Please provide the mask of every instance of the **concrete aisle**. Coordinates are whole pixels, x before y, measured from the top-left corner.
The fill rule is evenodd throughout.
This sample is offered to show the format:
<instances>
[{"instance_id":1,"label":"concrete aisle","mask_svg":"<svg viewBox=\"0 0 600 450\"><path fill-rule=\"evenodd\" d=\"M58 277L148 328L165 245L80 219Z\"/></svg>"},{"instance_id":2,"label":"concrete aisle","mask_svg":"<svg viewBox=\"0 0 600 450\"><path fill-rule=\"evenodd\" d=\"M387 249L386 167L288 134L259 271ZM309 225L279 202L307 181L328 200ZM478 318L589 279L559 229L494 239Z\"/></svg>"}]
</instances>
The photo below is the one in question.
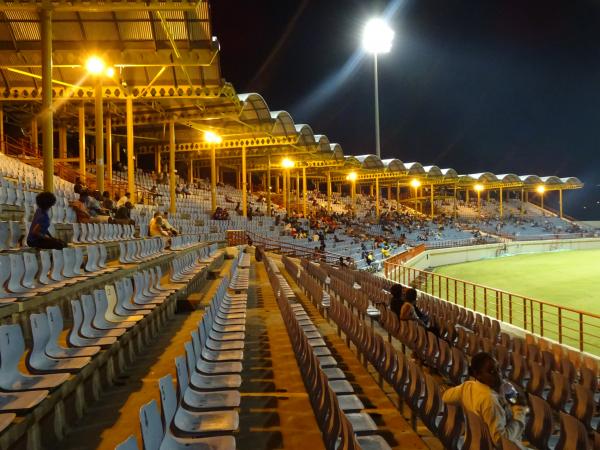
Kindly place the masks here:
<instances>
[{"instance_id":1,"label":"concrete aisle","mask_svg":"<svg viewBox=\"0 0 600 450\"><path fill-rule=\"evenodd\" d=\"M324 448L321 436L296 361L289 337L263 264L254 262L251 271L246 328L246 340L240 416L240 431L237 442L240 450L274 449L304 449L319 450Z\"/></svg>"}]
</instances>

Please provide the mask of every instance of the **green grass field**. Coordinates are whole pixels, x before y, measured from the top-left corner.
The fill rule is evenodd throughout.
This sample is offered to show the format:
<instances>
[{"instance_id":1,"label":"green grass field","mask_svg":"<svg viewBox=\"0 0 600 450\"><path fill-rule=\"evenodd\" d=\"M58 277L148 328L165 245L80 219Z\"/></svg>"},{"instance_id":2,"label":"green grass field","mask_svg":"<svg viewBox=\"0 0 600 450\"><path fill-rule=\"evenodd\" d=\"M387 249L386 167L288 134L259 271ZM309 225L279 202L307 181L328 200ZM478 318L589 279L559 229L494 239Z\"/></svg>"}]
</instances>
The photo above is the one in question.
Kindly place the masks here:
<instances>
[{"instance_id":1,"label":"green grass field","mask_svg":"<svg viewBox=\"0 0 600 450\"><path fill-rule=\"evenodd\" d=\"M600 319L584 318L582 327L579 314L564 312L559 315L557 307L543 306L541 311L539 305L521 298L525 297L600 315L600 250L584 250L580 251L563 251L512 256L437 267L434 273L505 291L517 296L503 295L499 297L494 292L477 287L474 292L471 285L463 289L463 285L430 280L420 288L450 300L535 332L577 347L582 333L586 344L583 349L600 355Z\"/></svg>"}]
</instances>

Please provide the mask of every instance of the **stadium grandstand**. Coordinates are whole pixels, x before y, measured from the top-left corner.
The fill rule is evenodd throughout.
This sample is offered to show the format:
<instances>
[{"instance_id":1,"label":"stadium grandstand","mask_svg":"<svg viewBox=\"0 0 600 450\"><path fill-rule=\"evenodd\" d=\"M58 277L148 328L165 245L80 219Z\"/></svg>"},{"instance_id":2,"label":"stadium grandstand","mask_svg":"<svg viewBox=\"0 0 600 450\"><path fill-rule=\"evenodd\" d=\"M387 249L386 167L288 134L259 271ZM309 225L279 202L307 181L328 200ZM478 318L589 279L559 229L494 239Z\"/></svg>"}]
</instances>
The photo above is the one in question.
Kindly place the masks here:
<instances>
[{"instance_id":1,"label":"stadium grandstand","mask_svg":"<svg viewBox=\"0 0 600 450\"><path fill-rule=\"evenodd\" d=\"M598 316L473 287L406 263L437 249L496 249L518 244L595 241L596 231L563 214L563 195L584 185L577 177L481 173L461 175L458 170L364 154L356 156L284 111L272 111L260 93L239 93L221 75L219 40L212 35L208 1L1 1L0 68L4 85L0 101L0 441L1 449L236 449L312 448L339 449L600 449L598 421ZM483 352L493 355L525 411L519 437L489 429L484 419L444 394L469 380L469 369ZM417 287L416 318L402 321L393 309L398 283L407 299ZM559 207L556 212L544 206L545 196L556 196Z\"/></svg>"}]
</instances>

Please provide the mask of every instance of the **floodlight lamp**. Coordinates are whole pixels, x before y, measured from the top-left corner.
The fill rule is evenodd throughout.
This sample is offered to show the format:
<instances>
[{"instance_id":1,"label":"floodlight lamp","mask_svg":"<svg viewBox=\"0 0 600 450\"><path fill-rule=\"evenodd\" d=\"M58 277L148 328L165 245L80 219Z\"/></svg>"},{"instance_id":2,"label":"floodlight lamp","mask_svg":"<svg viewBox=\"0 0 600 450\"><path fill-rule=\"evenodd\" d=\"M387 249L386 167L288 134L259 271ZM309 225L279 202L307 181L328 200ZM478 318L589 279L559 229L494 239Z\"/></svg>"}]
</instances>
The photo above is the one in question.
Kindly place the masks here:
<instances>
[{"instance_id":1,"label":"floodlight lamp","mask_svg":"<svg viewBox=\"0 0 600 450\"><path fill-rule=\"evenodd\" d=\"M536 189L539 194L543 194L545 191L545 187L542 185L541 185L536 188Z\"/></svg>"},{"instance_id":2,"label":"floodlight lamp","mask_svg":"<svg viewBox=\"0 0 600 450\"><path fill-rule=\"evenodd\" d=\"M356 172L350 172L346 177L347 180L353 182L355 182L357 180L358 176Z\"/></svg>"},{"instance_id":3,"label":"floodlight lamp","mask_svg":"<svg viewBox=\"0 0 600 450\"><path fill-rule=\"evenodd\" d=\"M211 131L205 131L204 134L204 139L207 143L214 144L220 144L222 141L222 137L215 133Z\"/></svg>"},{"instance_id":4,"label":"floodlight lamp","mask_svg":"<svg viewBox=\"0 0 600 450\"><path fill-rule=\"evenodd\" d=\"M364 50L374 54L387 53L391 50L393 38L395 33L383 19L379 18L373 18L368 21L364 27L362 43Z\"/></svg>"},{"instance_id":5,"label":"floodlight lamp","mask_svg":"<svg viewBox=\"0 0 600 450\"><path fill-rule=\"evenodd\" d=\"M416 189L417 188L421 186L421 184L420 180L416 179L412 179L410 183L411 186Z\"/></svg>"},{"instance_id":6,"label":"floodlight lamp","mask_svg":"<svg viewBox=\"0 0 600 450\"><path fill-rule=\"evenodd\" d=\"M99 75L104 71L105 67L105 63L100 57L96 56L92 56L87 59L85 66L88 72L94 75Z\"/></svg>"},{"instance_id":7,"label":"floodlight lamp","mask_svg":"<svg viewBox=\"0 0 600 450\"><path fill-rule=\"evenodd\" d=\"M477 184L474 186L474 190L477 192L481 192L486 188L481 184Z\"/></svg>"},{"instance_id":8,"label":"floodlight lamp","mask_svg":"<svg viewBox=\"0 0 600 450\"><path fill-rule=\"evenodd\" d=\"M294 161L288 158L283 158L281 162L281 166L286 169L290 169L294 167L295 165Z\"/></svg>"}]
</instances>

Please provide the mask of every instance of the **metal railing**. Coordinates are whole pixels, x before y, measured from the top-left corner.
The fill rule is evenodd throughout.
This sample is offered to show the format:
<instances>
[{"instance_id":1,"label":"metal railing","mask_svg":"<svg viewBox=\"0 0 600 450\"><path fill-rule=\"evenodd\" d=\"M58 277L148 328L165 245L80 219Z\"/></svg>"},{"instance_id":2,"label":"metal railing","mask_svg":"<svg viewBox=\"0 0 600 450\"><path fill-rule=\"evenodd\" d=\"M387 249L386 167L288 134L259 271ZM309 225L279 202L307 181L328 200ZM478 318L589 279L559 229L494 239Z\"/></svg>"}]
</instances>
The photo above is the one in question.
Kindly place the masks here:
<instances>
[{"instance_id":1,"label":"metal railing","mask_svg":"<svg viewBox=\"0 0 600 450\"><path fill-rule=\"evenodd\" d=\"M390 265L386 271L386 278L405 285L410 285L422 291L442 299L477 311L535 334L596 355L600 355L600 315L562 306L521 295L426 271L400 265Z\"/></svg>"}]
</instances>

